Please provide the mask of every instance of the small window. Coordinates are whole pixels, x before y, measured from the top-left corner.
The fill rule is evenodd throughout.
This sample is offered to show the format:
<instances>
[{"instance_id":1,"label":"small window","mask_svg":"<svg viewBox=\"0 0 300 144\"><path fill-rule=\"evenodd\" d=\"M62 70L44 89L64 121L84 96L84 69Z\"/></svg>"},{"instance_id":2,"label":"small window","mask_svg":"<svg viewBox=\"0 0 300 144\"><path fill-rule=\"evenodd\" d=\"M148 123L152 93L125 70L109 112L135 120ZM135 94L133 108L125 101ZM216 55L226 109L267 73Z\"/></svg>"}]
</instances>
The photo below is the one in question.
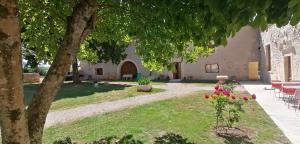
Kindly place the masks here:
<instances>
[{"instance_id":1,"label":"small window","mask_svg":"<svg viewBox=\"0 0 300 144\"><path fill-rule=\"evenodd\" d=\"M208 73L219 73L219 68L218 64L206 64L205 69L207 74Z\"/></svg>"},{"instance_id":2,"label":"small window","mask_svg":"<svg viewBox=\"0 0 300 144\"><path fill-rule=\"evenodd\" d=\"M103 75L103 68L96 68L96 75Z\"/></svg>"}]
</instances>

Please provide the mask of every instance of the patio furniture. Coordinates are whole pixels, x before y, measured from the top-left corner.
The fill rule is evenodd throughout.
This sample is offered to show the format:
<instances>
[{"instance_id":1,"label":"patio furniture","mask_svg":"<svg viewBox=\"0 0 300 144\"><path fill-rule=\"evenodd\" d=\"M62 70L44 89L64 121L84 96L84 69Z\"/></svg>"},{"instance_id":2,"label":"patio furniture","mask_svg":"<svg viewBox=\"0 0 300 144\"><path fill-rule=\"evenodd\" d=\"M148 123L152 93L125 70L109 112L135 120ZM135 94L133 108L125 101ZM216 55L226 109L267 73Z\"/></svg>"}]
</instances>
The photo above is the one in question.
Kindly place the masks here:
<instances>
[{"instance_id":1,"label":"patio furniture","mask_svg":"<svg viewBox=\"0 0 300 144\"><path fill-rule=\"evenodd\" d=\"M293 86L283 86L284 88L293 89L299 90L300 89L300 85L295 85Z\"/></svg>"},{"instance_id":2,"label":"patio furniture","mask_svg":"<svg viewBox=\"0 0 300 144\"><path fill-rule=\"evenodd\" d=\"M141 79L142 77L141 73L137 73L136 81L137 79L137 81Z\"/></svg>"},{"instance_id":3,"label":"patio furniture","mask_svg":"<svg viewBox=\"0 0 300 144\"><path fill-rule=\"evenodd\" d=\"M284 94L289 95L293 95L295 93L296 87L299 87L296 85L291 84L287 85L288 84L284 85L283 85L281 90Z\"/></svg>"},{"instance_id":4,"label":"patio furniture","mask_svg":"<svg viewBox=\"0 0 300 144\"><path fill-rule=\"evenodd\" d=\"M293 84L300 85L300 82L280 82L274 81L276 82L272 82L272 84Z\"/></svg>"},{"instance_id":5,"label":"patio furniture","mask_svg":"<svg viewBox=\"0 0 300 144\"><path fill-rule=\"evenodd\" d=\"M273 80L271 84L271 88L273 89L275 97L276 97L277 93L279 96L278 96L280 99L280 93L282 88L282 84L280 82L282 81L278 80Z\"/></svg>"},{"instance_id":6,"label":"patio furniture","mask_svg":"<svg viewBox=\"0 0 300 144\"><path fill-rule=\"evenodd\" d=\"M276 81L272 82L272 87L281 91L277 92L279 95L280 98L280 92L282 92L284 91L283 95L285 93L289 94L293 93L293 90L285 90L287 89L283 90L283 86L295 86L300 85L300 82L282 82ZM276 89L275 91L275 96L276 94Z\"/></svg>"},{"instance_id":7,"label":"patio furniture","mask_svg":"<svg viewBox=\"0 0 300 144\"><path fill-rule=\"evenodd\" d=\"M292 100L295 100L294 95L296 91L295 87L298 85L292 84L286 84L282 86L282 90L281 90L283 94L283 98L286 98L286 101L288 105L288 107L290 107L290 103L294 101Z\"/></svg>"},{"instance_id":8,"label":"patio furniture","mask_svg":"<svg viewBox=\"0 0 300 144\"><path fill-rule=\"evenodd\" d=\"M295 96L296 100L295 105L295 111L299 110L300 106L300 87L298 87L295 92Z\"/></svg>"},{"instance_id":9,"label":"patio furniture","mask_svg":"<svg viewBox=\"0 0 300 144\"><path fill-rule=\"evenodd\" d=\"M133 79L133 75L131 74L124 74L123 76L122 74L122 79L125 80L132 80Z\"/></svg>"}]
</instances>

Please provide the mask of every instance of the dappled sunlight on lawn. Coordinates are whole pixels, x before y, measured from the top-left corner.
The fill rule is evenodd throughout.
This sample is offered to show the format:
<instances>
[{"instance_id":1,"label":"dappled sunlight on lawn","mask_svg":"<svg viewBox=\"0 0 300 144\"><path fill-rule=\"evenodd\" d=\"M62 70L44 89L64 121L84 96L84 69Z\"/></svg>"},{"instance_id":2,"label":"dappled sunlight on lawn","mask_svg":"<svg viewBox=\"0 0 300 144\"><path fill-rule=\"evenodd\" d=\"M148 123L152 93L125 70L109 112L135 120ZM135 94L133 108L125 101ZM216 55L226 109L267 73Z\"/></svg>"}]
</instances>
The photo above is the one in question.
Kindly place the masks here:
<instances>
[{"instance_id":1,"label":"dappled sunlight on lawn","mask_svg":"<svg viewBox=\"0 0 300 144\"><path fill-rule=\"evenodd\" d=\"M78 121L48 128L44 134L44 143L50 143L57 139L69 136L76 141L93 141L105 136L109 136L116 135L120 137L126 134L133 134L135 138L139 139L146 143L152 143L154 137L159 136L168 132L172 132L177 133L185 137L194 142L199 143L211 144L218 143L289 143L287 139L255 101L245 106L246 113L241 113L241 121L238 126L251 132L251 137L249 141L242 138L232 139L234 138L225 138L217 137L213 131L215 122L214 117L214 111L210 104L205 100L203 96L212 91L202 91L200 92L196 92L187 97L168 100L152 103L141 106L107 114L88 118ZM246 92L240 92L235 95L245 96L250 94Z\"/></svg>"},{"instance_id":2,"label":"dappled sunlight on lawn","mask_svg":"<svg viewBox=\"0 0 300 144\"><path fill-rule=\"evenodd\" d=\"M149 94L147 93L141 92L137 92L135 86L117 84L113 84L101 83L97 86L96 86L92 83L87 82L83 82L79 84L68 83L64 83L58 93L54 101L51 106L51 110L59 110L76 107L88 104L98 103L103 102L116 100L128 97L136 96L138 95ZM37 88L38 88L39 84L25 84L24 86L25 100L26 104L29 104L32 99L34 93ZM152 93L164 91L161 89L153 89Z\"/></svg>"}]
</instances>

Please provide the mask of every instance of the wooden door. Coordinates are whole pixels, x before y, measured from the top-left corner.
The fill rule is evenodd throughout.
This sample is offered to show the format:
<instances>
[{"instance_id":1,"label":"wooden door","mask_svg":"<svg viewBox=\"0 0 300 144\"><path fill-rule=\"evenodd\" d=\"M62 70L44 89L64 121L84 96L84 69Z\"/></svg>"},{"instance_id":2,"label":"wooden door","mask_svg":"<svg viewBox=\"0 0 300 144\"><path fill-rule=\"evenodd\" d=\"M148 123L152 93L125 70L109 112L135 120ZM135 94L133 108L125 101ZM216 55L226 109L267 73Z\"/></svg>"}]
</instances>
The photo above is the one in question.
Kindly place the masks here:
<instances>
[{"instance_id":1,"label":"wooden door","mask_svg":"<svg viewBox=\"0 0 300 144\"><path fill-rule=\"evenodd\" d=\"M134 63L130 62L131 61L127 61L123 63L121 69L121 77L124 75L130 74L134 77L132 78L136 78L137 74L137 69Z\"/></svg>"},{"instance_id":2,"label":"wooden door","mask_svg":"<svg viewBox=\"0 0 300 144\"><path fill-rule=\"evenodd\" d=\"M181 77L181 73L180 68L181 70L180 65L180 64L181 63L178 62L174 63L175 67L175 71L173 73L173 79L180 79Z\"/></svg>"},{"instance_id":3,"label":"wooden door","mask_svg":"<svg viewBox=\"0 0 300 144\"><path fill-rule=\"evenodd\" d=\"M284 69L285 81L291 81L292 79L291 63L291 56L285 56L284 59Z\"/></svg>"},{"instance_id":4,"label":"wooden door","mask_svg":"<svg viewBox=\"0 0 300 144\"><path fill-rule=\"evenodd\" d=\"M259 80L258 69L259 71L259 66L258 62L248 62L248 79L251 80Z\"/></svg>"}]
</instances>

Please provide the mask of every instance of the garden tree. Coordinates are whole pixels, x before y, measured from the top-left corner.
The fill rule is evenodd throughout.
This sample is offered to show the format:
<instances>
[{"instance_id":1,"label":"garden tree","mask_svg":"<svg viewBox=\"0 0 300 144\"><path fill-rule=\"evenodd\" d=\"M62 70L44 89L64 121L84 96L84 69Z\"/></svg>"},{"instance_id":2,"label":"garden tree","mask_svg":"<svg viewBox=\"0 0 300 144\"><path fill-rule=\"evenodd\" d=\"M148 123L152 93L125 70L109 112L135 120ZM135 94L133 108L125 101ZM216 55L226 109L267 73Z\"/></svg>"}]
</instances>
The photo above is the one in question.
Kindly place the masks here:
<instances>
[{"instance_id":1,"label":"garden tree","mask_svg":"<svg viewBox=\"0 0 300 144\"><path fill-rule=\"evenodd\" d=\"M36 56L45 61L49 61L50 63L53 61L57 48L61 42L65 31L65 24L68 18L72 11L72 7L74 6L76 2L71 0L67 1L68 4L65 5L66 1L53 1L50 3L47 1L36 1L30 2L25 0L21 0L20 3L21 7L20 8L21 13L22 33L21 38L26 45L25 49L29 49L36 53ZM114 18L109 19L113 19L101 24L101 26L97 26L94 38L90 38L82 44L84 48L81 48L80 53L76 56L80 60L90 60L95 63L98 61L106 61L110 60L114 63L119 63L117 62L124 58L124 54L120 54L125 50L120 46L125 46L130 43L130 39L128 37L124 37L125 35L124 30L121 31L117 28L121 27L121 24L114 23L115 19L119 17L117 14ZM111 43L115 43L116 48L113 50L108 47L101 47L100 51L104 53L98 53L98 57L95 61L93 53L96 49L90 46L94 46L96 41L99 44L108 42ZM75 71L75 82L79 81L77 65L75 59L72 66ZM98 36L101 31L101 33L105 32L107 34ZM36 49L32 49L33 46ZM93 45L89 43L94 43Z\"/></svg>"},{"instance_id":2,"label":"garden tree","mask_svg":"<svg viewBox=\"0 0 300 144\"><path fill-rule=\"evenodd\" d=\"M121 60L123 60L127 56L125 53L126 47L130 44L127 42L118 42L111 40L112 41L103 42L99 42L95 39L91 39L86 41L87 45L84 47L88 47L89 51L96 55L95 59L90 59L86 57L89 57L89 52L84 55L84 54L80 57L84 60L91 61L89 62L96 63L100 63L104 62L106 63L110 61L114 64L119 64ZM81 54L82 54L82 52L78 53Z\"/></svg>"},{"instance_id":3,"label":"garden tree","mask_svg":"<svg viewBox=\"0 0 300 144\"><path fill-rule=\"evenodd\" d=\"M49 51L47 47L45 47L42 51L40 47L44 45L39 46L33 45L31 41L29 41L28 36L27 38L25 34L26 28L24 27L29 25L23 24L23 28L21 28L21 33L22 51L22 55L23 59L27 60L26 68L28 66L34 70L34 72L38 72L38 64L42 61L46 62L54 60L53 59L53 55L56 53L52 51Z\"/></svg>"},{"instance_id":4,"label":"garden tree","mask_svg":"<svg viewBox=\"0 0 300 144\"><path fill-rule=\"evenodd\" d=\"M268 23L275 23L280 26L290 23L294 25L300 21L300 0L291 0L287 1L281 0L253 0L249 1L237 0L192 0L188 1L180 0L147 0L143 1L133 0L123 0L119 1L101 0L20 0L18 5L16 0L0 0L0 116L2 143L42 143L42 137L45 120L51 104L64 80L64 76L80 48L80 45L93 30L95 31L89 36L101 42L106 42L110 40L119 41L128 38L134 40L137 47L137 51L144 63L151 65L155 69L168 65L172 58L177 57L187 58L191 61L198 56L191 56L191 54L201 55L209 50L209 45L226 44L226 38L235 34L243 26L250 24L265 29ZM28 38L28 44L41 50L54 49L55 56L46 77L34 95L33 100L26 110L23 99L21 60L21 45L18 6L20 6L20 23L27 26L22 36ZM195 48L188 48L190 44L194 44Z\"/></svg>"},{"instance_id":5,"label":"garden tree","mask_svg":"<svg viewBox=\"0 0 300 144\"><path fill-rule=\"evenodd\" d=\"M23 100L23 93L22 74L20 62L21 62L21 46L18 13L18 5L16 0L0 0L0 9L1 13L0 17L0 45L1 49L0 58L0 64L1 68L0 72L1 88L1 102L0 109L2 142L5 144L8 143L32 143L41 143L42 132L46 116L50 107L51 102L56 94L58 89L63 81L64 76L73 60L75 55L79 49L80 44L91 31L95 24L97 8L99 6L97 2L92 0L81 0L74 6L73 11L67 21L66 26L65 33L55 58L48 72L48 74L34 96L33 100L26 111Z\"/></svg>"},{"instance_id":6,"label":"garden tree","mask_svg":"<svg viewBox=\"0 0 300 144\"><path fill-rule=\"evenodd\" d=\"M1 47L0 56L0 118L2 139L2 143L29 143L28 131L27 124L26 115L24 111L23 92L22 78L21 59L21 48L19 22L18 11L18 7L16 1L12 1L8 0L6 1L0 0L0 49Z\"/></svg>"},{"instance_id":7,"label":"garden tree","mask_svg":"<svg viewBox=\"0 0 300 144\"><path fill-rule=\"evenodd\" d=\"M36 54L35 53L35 52L29 49L24 49L26 48L22 49L22 56L26 61L27 59L27 62L25 66L26 67L30 67L33 71L34 72L38 72L38 67L39 61Z\"/></svg>"}]
</instances>

